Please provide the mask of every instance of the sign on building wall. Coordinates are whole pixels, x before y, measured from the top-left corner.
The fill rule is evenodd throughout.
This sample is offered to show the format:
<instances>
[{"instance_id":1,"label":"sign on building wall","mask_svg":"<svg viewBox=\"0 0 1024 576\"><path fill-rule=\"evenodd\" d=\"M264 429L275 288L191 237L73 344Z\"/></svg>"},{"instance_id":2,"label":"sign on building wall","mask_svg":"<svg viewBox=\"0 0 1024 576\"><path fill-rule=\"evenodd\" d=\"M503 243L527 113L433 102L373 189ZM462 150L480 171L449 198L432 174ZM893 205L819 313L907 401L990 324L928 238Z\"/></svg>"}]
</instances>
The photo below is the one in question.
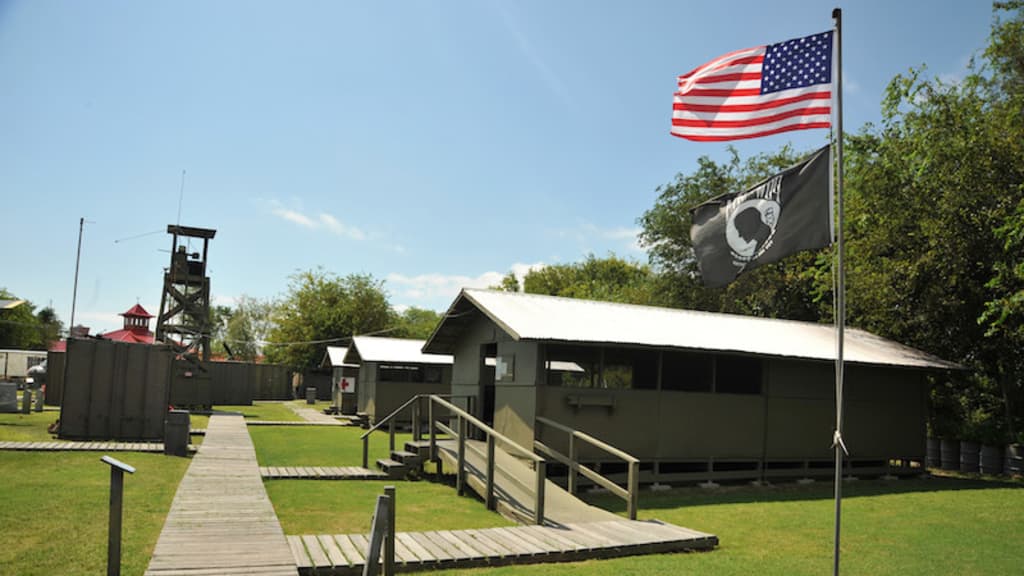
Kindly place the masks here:
<instances>
[{"instance_id":1,"label":"sign on building wall","mask_svg":"<svg viewBox=\"0 0 1024 576\"><path fill-rule=\"evenodd\" d=\"M356 390L356 377L343 377L338 380L338 389L343 393L354 393Z\"/></svg>"}]
</instances>

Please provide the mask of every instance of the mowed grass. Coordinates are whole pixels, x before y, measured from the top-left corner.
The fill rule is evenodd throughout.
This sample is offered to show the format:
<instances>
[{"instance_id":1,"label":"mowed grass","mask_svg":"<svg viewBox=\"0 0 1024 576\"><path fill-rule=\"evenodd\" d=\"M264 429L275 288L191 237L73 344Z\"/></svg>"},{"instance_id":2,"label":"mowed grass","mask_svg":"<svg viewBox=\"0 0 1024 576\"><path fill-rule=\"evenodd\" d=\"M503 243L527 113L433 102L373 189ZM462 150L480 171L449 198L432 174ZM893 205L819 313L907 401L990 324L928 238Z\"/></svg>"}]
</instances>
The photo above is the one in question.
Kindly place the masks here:
<instances>
[{"instance_id":1,"label":"mowed grass","mask_svg":"<svg viewBox=\"0 0 1024 576\"><path fill-rule=\"evenodd\" d=\"M385 486L391 485L396 487L396 529L402 531L447 530L510 526L515 524L492 511L487 510L482 501L469 496L459 497L451 486L424 481L333 481L311 480L272 480L264 483L285 534L319 534L364 533L369 532L377 497L383 493Z\"/></svg>"},{"instance_id":2,"label":"mowed grass","mask_svg":"<svg viewBox=\"0 0 1024 576\"><path fill-rule=\"evenodd\" d=\"M872 481L845 484L843 506L841 569L845 574L996 575L1024 573L1024 487L1020 482L1004 483L949 479ZM699 574L730 575L817 575L831 573L834 505L829 482L809 486L781 485L766 488L726 487L711 491L691 487L658 493L643 492L640 519L654 518L718 535L721 545L711 553L665 554L561 564L440 572L444 574L549 575L624 575ZM606 496L589 497L592 503L620 511L619 502Z\"/></svg>"},{"instance_id":3,"label":"mowed grass","mask_svg":"<svg viewBox=\"0 0 1024 576\"><path fill-rule=\"evenodd\" d=\"M234 405L216 406L213 408L217 411L241 413L247 420L280 421L303 421L298 415L283 402L261 402L250 405Z\"/></svg>"},{"instance_id":4,"label":"mowed grass","mask_svg":"<svg viewBox=\"0 0 1024 576\"><path fill-rule=\"evenodd\" d=\"M49 410L41 412L32 412L28 414L14 413L0 413L0 441L17 441L52 442L58 440L47 432L47 427L59 418L59 412Z\"/></svg>"},{"instance_id":5,"label":"mowed grass","mask_svg":"<svg viewBox=\"0 0 1024 576\"><path fill-rule=\"evenodd\" d=\"M77 574L100 574L106 571L109 500L110 467L100 461L101 452L26 452L0 451L1 488L0 514L0 573L24 575ZM147 566L178 484L191 460L155 454L117 453L115 457L137 468L136 474L126 474L123 507L122 574L141 575Z\"/></svg>"},{"instance_id":6,"label":"mowed grass","mask_svg":"<svg viewBox=\"0 0 1024 576\"><path fill-rule=\"evenodd\" d=\"M250 426L248 430L255 446L258 461L261 466L362 466L362 442L359 437L367 431L358 427L350 426L327 427L323 426ZM369 438L368 464L372 469L376 460L389 456L389 442L387 433L376 431ZM395 447L401 449L407 441L412 439L411 433L396 433Z\"/></svg>"}]
</instances>

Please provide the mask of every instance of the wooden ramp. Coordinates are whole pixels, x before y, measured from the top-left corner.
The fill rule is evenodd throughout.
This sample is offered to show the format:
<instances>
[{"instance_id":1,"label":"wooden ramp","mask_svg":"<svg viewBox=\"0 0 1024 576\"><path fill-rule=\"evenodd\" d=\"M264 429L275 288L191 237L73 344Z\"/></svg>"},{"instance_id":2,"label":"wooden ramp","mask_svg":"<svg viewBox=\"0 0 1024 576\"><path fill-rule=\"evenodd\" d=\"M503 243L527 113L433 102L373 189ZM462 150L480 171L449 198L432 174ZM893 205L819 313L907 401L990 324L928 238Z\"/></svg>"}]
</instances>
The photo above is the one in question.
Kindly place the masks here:
<instances>
[{"instance_id":1,"label":"wooden ramp","mask_svg":"<svg viewBox=\"0 0 1024 576\"><path fill-rule=\"evenodd\" d=\"M495 497L498 511L512 520L524 523L532 522L535 503L535 472L528 462L513 456L496 445L495 450ZM607 511L587 504L548 479L545 483L545 506L544 515L545 525L562 526L578 523L622 520L619 516ZM465 454L467 467L466 484L483 498L486 486L485 442L467 439ZM450 472L455 469L457 458L457 442L453 440L437 441L438 453L446 470Z\"/></svg>"},{"instance_id":2,"label":"wooden ramp","mask_svg":"<svg viewBox=\"0 0 1024 576\"><path fill-rule=\"evenodd\" d=\"M240 575L245 574L272 575L297 575L295 561L263 485L251 440L242 417L237 415L214 415L210 417L205 439L180 484L145 574L156 576Z\"/></svg>"},{"instance_id":3,"label":"wooden ramp","mask_svg":"<svg viewBox=\"0 0 1024 576\"><path fill-rule=\"evenodd\" d=\"M647 522L620 519L607 521L569 524L561 527L545 526L525 526L485 529L396 533L396 570L401 571L429 570L570 561L644 554L713 549L718 542L715 536L653 521ZM333 575L360 574L364 565L368 534L287 536L300 574Z\"/></svg>"},{"instance_id":4,"label":"wooden ramp","mask_svg":"<svg viewBox=\"0 0 1024 576\"><path fill-rule=\"evenodd\" d=\"M260 473L264 479L309 479L332 480L370 480L387 479L388 475L379 471L361 467L326 467L259 467Z\"/></svg>"}]
</instances>

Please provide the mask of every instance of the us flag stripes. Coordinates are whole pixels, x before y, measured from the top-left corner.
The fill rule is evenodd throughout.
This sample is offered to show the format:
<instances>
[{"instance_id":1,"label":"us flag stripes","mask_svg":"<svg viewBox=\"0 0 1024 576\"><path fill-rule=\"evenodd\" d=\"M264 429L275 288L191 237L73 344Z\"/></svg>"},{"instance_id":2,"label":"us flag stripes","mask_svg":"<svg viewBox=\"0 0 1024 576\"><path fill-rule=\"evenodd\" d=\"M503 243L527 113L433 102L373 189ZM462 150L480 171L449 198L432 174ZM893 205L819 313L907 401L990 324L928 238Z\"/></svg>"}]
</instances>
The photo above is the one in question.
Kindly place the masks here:
<instances>
[{"instance_id":1,"label":"us flag stripes","mask_svg":"<svg viewBox=\"0 0 1024 576\"><path fill-rule=\"evenodd\" d=\"M678 78L678 89L674 96L671 135L697 141L724 141L759 137L794 130L831 127L832 71L832 31L822 33L769 45L732 52L709 62Z\"/></svg>"}]
</instances>

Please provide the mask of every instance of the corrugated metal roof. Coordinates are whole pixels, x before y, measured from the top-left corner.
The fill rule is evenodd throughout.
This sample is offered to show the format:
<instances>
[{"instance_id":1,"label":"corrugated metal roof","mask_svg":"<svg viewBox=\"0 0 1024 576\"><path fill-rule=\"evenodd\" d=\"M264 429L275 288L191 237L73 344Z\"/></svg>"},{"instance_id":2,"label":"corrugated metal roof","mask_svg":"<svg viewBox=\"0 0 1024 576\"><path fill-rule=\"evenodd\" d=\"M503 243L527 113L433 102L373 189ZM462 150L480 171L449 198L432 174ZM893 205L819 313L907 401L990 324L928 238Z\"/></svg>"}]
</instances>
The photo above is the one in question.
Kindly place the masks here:
<instances>
[{"instance_id":1,"label":"corrugated metal roof","mask_svg":"<svg viewBox=\"0 0 1024 576\"><path fill-rule=\"evenodd\" d=\"M339 367L357 367L358 364L347 363L343 362L348 351L348 347L338 347L328 346L326 350L327 358L330 363L330 366Z\"/></svg>"},{"instance_id":2,"label":"corrugated metal roof","mask_svg":"<svg viewBox=\"0 0 1024 576\"><path fill-rule=\"evenodd\" d=\"M430 364L453 364L453 357L449 355L427 354L421 351L425 343L424 340L361 336L355 336L345 358L347 362L353 362L357 358L364 362L384 362Z\"/></svg>"},{"instance_id":3,"label":"corrugated metal roof","mask_svg":"<svg viewBox=\"0 0 1024 576\"><path fill-rule=\"evenodd\" d=\"M0 309L12 309L26 302L24 300L12 299L0 299Z\"/></svg>"},{"instance_id":4,"label":"corrugated metal roof","mask_svg":"<svg viewBox=\"0 0 1024 576\"><path fill-rule=\"evenodd\" d=\"M466 299L515 339L632 345L753 354L758 355L834 361L836 356L836 337L833 325L715 313L622 304L509 292L465 289L452 305L452 311L465 308L459 300ZM959 365L859 329L846 328L844 358L851 363L937 369L961 369ZM440 325L425 348L446 352L450 341L440 335L451 335Z\"/></svg>"}]
</instances>

